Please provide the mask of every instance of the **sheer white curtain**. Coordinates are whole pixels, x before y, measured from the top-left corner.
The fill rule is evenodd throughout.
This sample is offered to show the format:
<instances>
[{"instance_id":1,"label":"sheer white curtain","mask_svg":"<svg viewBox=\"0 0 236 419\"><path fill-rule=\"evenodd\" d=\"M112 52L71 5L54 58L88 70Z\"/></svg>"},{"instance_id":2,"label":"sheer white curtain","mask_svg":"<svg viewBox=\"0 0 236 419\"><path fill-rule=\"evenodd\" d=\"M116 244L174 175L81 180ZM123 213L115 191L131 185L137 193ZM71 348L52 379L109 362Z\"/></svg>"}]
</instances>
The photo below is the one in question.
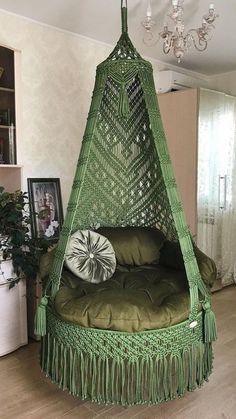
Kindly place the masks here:
<instances>
[{"instance_id":1,"label":"sheer white curtain","mask_svg":"<svg viewBox=\"0 0 236 419\"><path fill-rule=\"evenodd\" d=\"M200 95L199 129L198 170L198 229L197 236L198 246L207 254L215 260L218 269L218 273L223 285L227 285L236 281L236 98L225 95L221 93L202 89Z\"/></svg>"}]
</instances>

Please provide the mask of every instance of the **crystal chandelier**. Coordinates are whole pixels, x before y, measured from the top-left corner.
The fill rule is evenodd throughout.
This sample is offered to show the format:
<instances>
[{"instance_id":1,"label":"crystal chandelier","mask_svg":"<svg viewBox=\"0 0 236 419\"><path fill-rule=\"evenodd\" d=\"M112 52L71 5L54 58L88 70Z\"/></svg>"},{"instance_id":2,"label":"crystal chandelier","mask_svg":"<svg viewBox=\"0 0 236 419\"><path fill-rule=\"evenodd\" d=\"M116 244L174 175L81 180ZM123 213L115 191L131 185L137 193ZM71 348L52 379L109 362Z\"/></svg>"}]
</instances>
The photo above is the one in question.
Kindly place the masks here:
<instances>
[{"instance_id":1,"label":"crystal chandelier","mask_svg":"<svg viewBox=\"0 0 236 419\"><path fill-rule=\"evenodd\" d=\"M143 40L147 45L152 45L158 41L161 37L163 40L163 51L166 55L172 50L179 64L180 63L185 54L192 45L199 51L205 51L208 45L208 42L211 38L211 32L214 27L213 23L218 16L215 12L215 8L213 3L209 4L209 9L207 14L203 16L201 27L195 29L191 29L186 32L185 30L184 17L184 8L183 6L184 0L172 0L172 8L167 16L174 22L174 31L169 30L168 24L164 25L163 31L159 33L158 39L155 38L152 32L152 28L156 24L152 17L151 3L149 2L145 19L142 23L146 31Z\"/></svg>"}]
</instances>

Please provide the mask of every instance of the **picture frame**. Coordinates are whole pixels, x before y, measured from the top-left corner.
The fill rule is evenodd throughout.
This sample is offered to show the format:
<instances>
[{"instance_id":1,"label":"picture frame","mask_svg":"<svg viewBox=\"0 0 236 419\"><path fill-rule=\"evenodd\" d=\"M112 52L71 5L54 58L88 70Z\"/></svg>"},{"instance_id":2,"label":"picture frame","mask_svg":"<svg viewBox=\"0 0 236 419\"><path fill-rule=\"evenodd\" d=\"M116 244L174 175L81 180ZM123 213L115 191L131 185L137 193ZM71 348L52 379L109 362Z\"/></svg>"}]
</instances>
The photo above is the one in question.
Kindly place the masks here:
<instances>
[{"instance_id":1,"label":"picture frame","mask_svg":"<svg viewBox=\"0 0 236 419\"><path fill-rule=\"evenodd\" d=\"M61 193L60 182L60 178L28 178L27 181L28 187L29 201L31 220L32 237L38 239L40 238L54 241L58 241L63 222L63 213Z\"/></svg>"}]
</instances>

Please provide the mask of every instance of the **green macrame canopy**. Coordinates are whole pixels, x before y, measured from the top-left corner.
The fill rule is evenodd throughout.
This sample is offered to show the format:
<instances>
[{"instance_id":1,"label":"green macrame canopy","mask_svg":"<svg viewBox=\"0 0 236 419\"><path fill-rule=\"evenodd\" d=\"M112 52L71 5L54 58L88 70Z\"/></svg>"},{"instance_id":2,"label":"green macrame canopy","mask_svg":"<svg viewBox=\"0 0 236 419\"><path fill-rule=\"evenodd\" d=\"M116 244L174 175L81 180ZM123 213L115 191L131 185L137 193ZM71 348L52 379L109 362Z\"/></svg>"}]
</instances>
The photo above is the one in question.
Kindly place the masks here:
<instances>
[{"instance_id":1,"label":"green macrame canopy","mask_svg":"<svg viewBox=\"0 0 236 419\"><path fill-rule=\"evenodd\" d=\"M131 43L127 30L127 6L122 3L122 34L115 48L108 58L97 67L96 80L90 109L64 225L61 233L48 284L36 316L36 332L42 335L41 354L41 365L44 372L56 383L73 394L99 402L129 405L147 402L153 404L180 396L187 390L192 390L207 380L212 368L212 341L216 339L215 320L211 307L209 293L201 277L195 257L192 240L186 222L179 197L163 130L154 83L151 64L142 59ZM60 285L66 247L71 234L78 229L96 229L100 226L155 226L164 233L169 240L180 242L189 286L191 308L188 320L168 328L134 333L86 328L62 321L55 313L53 302Z\"/></svg>"}]
</instances>

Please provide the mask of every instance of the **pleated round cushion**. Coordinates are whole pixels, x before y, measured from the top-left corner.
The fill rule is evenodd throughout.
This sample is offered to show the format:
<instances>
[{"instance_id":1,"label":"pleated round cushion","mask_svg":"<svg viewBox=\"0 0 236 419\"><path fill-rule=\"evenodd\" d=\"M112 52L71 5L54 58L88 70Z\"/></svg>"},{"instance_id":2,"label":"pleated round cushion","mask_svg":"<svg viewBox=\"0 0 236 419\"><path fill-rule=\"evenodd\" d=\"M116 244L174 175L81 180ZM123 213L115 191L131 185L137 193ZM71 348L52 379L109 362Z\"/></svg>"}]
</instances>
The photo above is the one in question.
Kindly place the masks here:
<instances>
[{"instance_id":1,"label":"pleated round cushion","mask_svg":"<svg viewBox=\"0 0 236 419\"><path fill-rule=\"evenodd\" d=\"M65 260L65 264L71 271L75 275L84 280L93 283L99 283L108 280L114 273L116 266L116 257L112 246L108 239L98 233L88 230L79 230L71 235L66 251Z\"/></svg>"}]
</instances>

